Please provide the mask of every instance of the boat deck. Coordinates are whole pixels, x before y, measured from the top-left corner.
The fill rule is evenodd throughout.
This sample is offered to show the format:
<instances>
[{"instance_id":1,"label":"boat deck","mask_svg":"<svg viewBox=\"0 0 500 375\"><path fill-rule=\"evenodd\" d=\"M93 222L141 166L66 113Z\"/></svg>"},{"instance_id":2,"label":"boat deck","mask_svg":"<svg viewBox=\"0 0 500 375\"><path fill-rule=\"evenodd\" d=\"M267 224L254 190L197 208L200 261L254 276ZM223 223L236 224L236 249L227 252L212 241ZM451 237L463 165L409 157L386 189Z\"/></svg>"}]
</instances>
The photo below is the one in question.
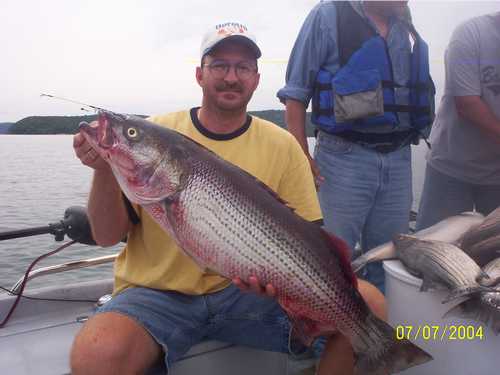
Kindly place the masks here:
<instances>
[{"instance_id":1,"label":"boat deck","mask_svg":"<svg viewBox=\"0 0 500 375\"><path fill-rule=\"evenodd\" d=\"M87 318L94 314L95 302L46 301L22 298L9 323L0 330L0 374L19 375L29 374L46 375L56 375L69 374L69 353L73 338ZM236 373L243 375L258 374L287 374L289 365L287 356L279 353L266 352L236 346L220 342L210 341L193 347L182 360L175 364L169 373L174 375L205 374L232 375ZM112 279L100 281L80 283L70 285L39 289L24 294L40 298L49 298L70 300L74 299L96 301L102 296L111 292ZM4 293L0 298L0 317L5 316L16 297ZM165 369L160 366L150 374L165 373Z\"/></svg>"}]
</instances>

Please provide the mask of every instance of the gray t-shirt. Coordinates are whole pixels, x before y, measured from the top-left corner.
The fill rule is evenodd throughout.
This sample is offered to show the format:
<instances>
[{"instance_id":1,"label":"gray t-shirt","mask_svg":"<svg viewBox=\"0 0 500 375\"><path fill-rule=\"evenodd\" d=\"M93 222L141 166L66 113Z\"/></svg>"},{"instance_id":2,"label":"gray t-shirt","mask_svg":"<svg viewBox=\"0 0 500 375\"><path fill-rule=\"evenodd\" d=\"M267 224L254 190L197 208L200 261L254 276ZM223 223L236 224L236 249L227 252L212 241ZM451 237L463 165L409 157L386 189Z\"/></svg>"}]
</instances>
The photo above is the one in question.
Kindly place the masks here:
<instances>
[{"instance_id":1,"label":"gray t-shirt","mask_svg":"<svg viewBox=\"0 0 500 375\"><path fill-rule=\"evenodd\" d=\"M500 145L496 144L481 130L475 125L463 119L458 116L454 100L454 96L480 96L499 120L500 118L500 12L471 19L462 24L454 31L445 55L446 76L445 91L430 136L432 148L427 155L427 161L435 169L447 175L469 183L484 185L500 185Z\"/></svg>"}]
</instances>

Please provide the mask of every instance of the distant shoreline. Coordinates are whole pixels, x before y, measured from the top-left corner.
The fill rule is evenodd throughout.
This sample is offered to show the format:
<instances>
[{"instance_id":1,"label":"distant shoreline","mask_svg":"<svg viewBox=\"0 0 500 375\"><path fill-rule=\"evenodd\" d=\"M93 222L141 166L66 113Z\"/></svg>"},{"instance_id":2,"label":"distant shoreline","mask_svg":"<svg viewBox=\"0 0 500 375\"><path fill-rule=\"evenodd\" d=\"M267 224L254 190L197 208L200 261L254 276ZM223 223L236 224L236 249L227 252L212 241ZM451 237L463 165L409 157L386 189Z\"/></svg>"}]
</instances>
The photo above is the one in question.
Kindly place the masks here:
<instances>
[{"instance_id":1,"label":"distant shoreline","mask_svg":"<svg viewBox=\"0 0 500 375\"><path fill-rule=\"evenodd\" d=\"M0 134L32 135L45 135L68 134L73 134L77 133L79 123L83 121L90 122L96 119L98 115L88 115L84 116L32 116L24 118L14 123L0 123ZM283 128L286 128L285 121L285 110L263 110L261 111L249 111L248 114L270 121ZM308 112L306 122L306 133L308 137L313 136L314 131L310 119L310 114Z\"/></svg>"}]
</instances>

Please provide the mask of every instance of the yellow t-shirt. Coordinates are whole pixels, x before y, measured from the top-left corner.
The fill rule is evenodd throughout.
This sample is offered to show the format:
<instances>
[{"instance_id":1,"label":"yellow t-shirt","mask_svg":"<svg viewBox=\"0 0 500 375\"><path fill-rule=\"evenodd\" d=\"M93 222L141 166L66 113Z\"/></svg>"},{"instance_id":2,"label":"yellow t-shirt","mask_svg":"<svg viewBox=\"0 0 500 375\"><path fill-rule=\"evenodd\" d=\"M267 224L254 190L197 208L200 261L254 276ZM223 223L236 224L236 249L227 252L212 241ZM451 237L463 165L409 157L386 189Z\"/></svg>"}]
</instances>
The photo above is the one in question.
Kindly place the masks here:
<instances>
[{"instance_id":1,"label":"yellow t-shirt","mask_svg":"<svg viewBox=\"0 0 500 375\"><path fill-rule=\"evenodd\" d=\"M310 221L318 220L322 218L314 184L308 161L298 143L291 134L272 123L256 117L248 117L248 121L240 130L233 134L221 136L208 132L196 119L196 109L149 118L150 121L175 130L191 138L256 177L272 189L304 218ZM135 225L129 234L127 245L119 255L115 263L115 294L129 287L140 286L163 290L173 290L188 294L204 294L221 290L229 284L229 280L210 271L203 270L191 259L182 253L173 240L140 206L133 205L140 219L140 224Z\"/></svg>"}]
</instances>

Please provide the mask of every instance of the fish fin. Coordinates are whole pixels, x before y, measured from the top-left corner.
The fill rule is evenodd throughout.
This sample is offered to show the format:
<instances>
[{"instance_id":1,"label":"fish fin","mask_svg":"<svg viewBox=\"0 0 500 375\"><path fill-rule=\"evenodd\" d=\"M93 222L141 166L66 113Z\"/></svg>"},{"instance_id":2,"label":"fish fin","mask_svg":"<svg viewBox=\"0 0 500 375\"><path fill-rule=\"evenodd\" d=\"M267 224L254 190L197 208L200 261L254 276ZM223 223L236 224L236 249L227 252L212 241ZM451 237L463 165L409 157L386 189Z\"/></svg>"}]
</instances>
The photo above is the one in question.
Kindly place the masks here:
<instances>
[{"instance_id":1,"label":"fish fin","mask_svg":"<svg viewBox=\"0 0 500 375\"><path fill-rule=\"evenodd\" d=\"M282 307L286 312L289 319L291 323L291 330L290 334L292 338L297 339L305 345L310 346L316 337L320 336L321 332L317 322L310 319L305 316L306 311L301 311L301 310L297 305L293 305L292 302L285 297L281 297L279 302Z\"/></svg>"},{"instance_id":2,"label":"fish fin","mask_svg":"<svg viewBox=\"0 0 500 375\"><path fill-rule=\"evenodd\" d=\"M319 323L305 317L294 317L293 315L289 315L290 320L292 321L292 325L291 336L301 341L305 345L309 347L313 342L315 338L321 335L325 334L325 330L320 328ZM332 327L332 333L334 330Z\"/></svg>"},{"instance_id":3,"label":"fish fin","mask_svg":"<svg viewBox=\"0 0 500 375\"><path fill-rule=\"evenodd\" d=\"M315 338L333 333L337 331L337 329L334 323L322 324L317 320L314 320L308 317L311 311L310 306L297 304L295 300L289 298L285 295L279 296L279 303L286 313L291 323L291 337L300 341L306 346L310 346L313 342ZM323 321L328 321L325 319L319 318Z\"/></svg>"},{"instance_id":4,"label":"fish fin","mask_svg":"<svg viewBox=\"0 0 500 375\"><path fill-rule=\"evenodd\" d=\"M394 329L387 323L371 315L368 319L367 323L372 333L378 336L378 344L382 346L373 350L366 350L365 345L361 348L357 348L353 346L356 363L356 369L361 373L377 374L377 375L397 373L406 369L433 360L432 356L408 340L404 339L399 340Z\"/></svg>"},{"instance_id":5,"label":"fish fin","mask_svg":"<svg viewBox=\"0 0 500 375\"><path fill-rule=\"evenodd\" d=\"M470 296L483 292L495 292L495 289L491 287L481 286L482 285L479 285L475 286L469 286L456 288L451 291L442 302L443 304L451 301L461 297L465 297Z\"/></svg>"},{"instance_id":6,"label":"fish fin","mask_svg":"<svg viewBox=\"0 0 500 375\"><path fill-rule=\"evenodd\" d=\"M422 274L418 270L411 268L412 267L403 263L404 264L407 271L412 275L423 280Z\"/></svg>"},{"instance_id":7,"label":"fish fin","mask_svg":"<svg viewBox=\"0 0 500 375\"><path fill-rule=\"evenodd\" d=\"M438 282L427 277L424 277L423 280L422 284L420 288L420 292L434 291L435 290L446 289L446 287L442 284Z\"/></svg>"},{"instance_id":8,"label":"fish fin","mask_svg":"<svg viewBox=\"0 0 500 375\"><path fill-rule=\"evenodd\" d=\"M321 231L325 237L330 246L329 246L338 256L341 266L341 268L346 276L351 282L356 289L358 285L357 282L357 278L352 268L350 260L350 249L346 242L340 238L334 235L329 233L322 228Z\"/></svg>"},{"instance_id":9,"label":"fish fin","mask_svg":"<svg viewBox=\"0 0 500 375\"><path fill-rule=\"evenodd\" d=\"M457 317L457 318L473 320L477 322L481 322L485 325L491 324L491 329L496 336L500 333L500 311L498 306L490 306L483 302L478 298L471 298L460 303L449 310L443 315L443 318Z\"/></svg>"},{"instance_id":10,"label":"fish fin","mask_svg":"<svg viewBox=\"0 0 500 375\"><path fill-rule=\"evenodd\" d=\"M357 273L359 271L363 268L368 264L368 262L364 256L362 255L358 257L351 262L351 266L353 270L353 272Z\"/></svg>"},{"instance_id":11,"label":"fish fin","mask_svg":"<svg viewBox=\"0 0 500 375\"><path fill-rule=\"evenodd\" d=\"M450 318L454 317L464 319L468 319L481 322L487 324L490 318L490 312L482 306L480 301L476 298L472 298L464 301L460 303L453 307L444 314L442 318Z\"/></svg>"},{"instance_id":12,"label":"fish fin","mask_svg":"<svg viewBox=\"0 0 500 375\"><path fill-rule=\"evenodd\" d=\"M500 276L494 278L490 278L488 275L483 272L484 274L485 275L482 274L477 277L476 280L481 286L488 287L496 287L499 283L500 285Z\"/></svg>"},{"instance_id":13,"label":"fish fin","mask_svg":"<svg viewBox=\"0 0 500 375\"><path fill-rule=\"evenodd\" d=\"M394 236L393 237L393 242L396 247L396 249L404 249L410 246L417 241L419 241L419 239L415 236L401 233Z\"/></svg>"}]
</instances>

